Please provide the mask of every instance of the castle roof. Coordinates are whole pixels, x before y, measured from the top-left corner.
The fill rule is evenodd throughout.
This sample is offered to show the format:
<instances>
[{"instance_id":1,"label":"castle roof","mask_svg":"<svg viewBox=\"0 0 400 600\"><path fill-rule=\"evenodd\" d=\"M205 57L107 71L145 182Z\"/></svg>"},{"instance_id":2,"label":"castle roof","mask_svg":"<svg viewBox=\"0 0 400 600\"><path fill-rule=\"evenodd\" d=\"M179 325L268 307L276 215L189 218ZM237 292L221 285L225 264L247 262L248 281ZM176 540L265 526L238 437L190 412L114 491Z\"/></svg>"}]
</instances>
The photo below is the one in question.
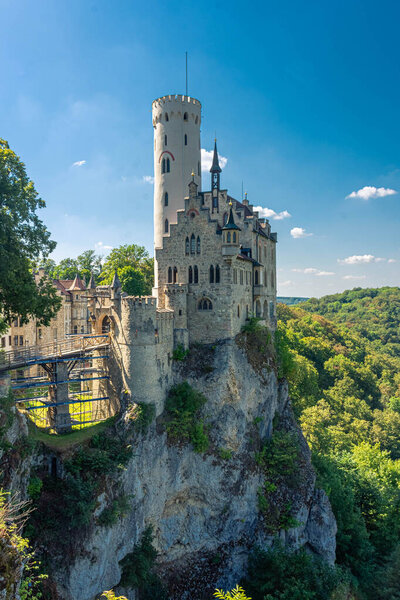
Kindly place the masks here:
<instances>
[{"instance_id":1,"label":"castle roof","mask_svg":"<svg viewBox=\"0 0 400 600\"><path fill-rule=\"evenodd\" d=\"M119 279L117 271L115 271L113 279L111 284L111 288L113 289L117 289L122 287Z\"/></svg>"},{"instance_id":2,"label":"castle roof","mask_svg":"<svg viewBox=\"0 0 400 600\"><path fill-rule=\"evenodd\" d=\"M87 286L87 289L95 289L96 287L95 280L93 274L93 272L91 272L90 278L89 282Z\"/></svg>"},{"instance_id":3,"label":"castle roof","mask_svg":"<svg viewBox=\"0 0 400 600\"><path fill-rule=\"evenodd\" d=\"M232 207L232 205L231 204L230 209L229 216L227 222L223 227L222 230L239 230L240 232L240 228L235 224L234 219Z\"/></svg>"},{"instance_id":4,"label":"castle roof","mask_svg":"<svg viewBox=\"0 0 400 600\"><path fill-rule=\"evenodd\" d=\"M213 173L221 173L222 169L219 165L219 161L217 149L217 144L215 139L214 146L214 150L212 166L211 165L210 172Z\"/></svg>"},{"instance_id":5,"label":"castle roof","mask_svg":"<svg viewBox=\"0 0 400 600\"><path fill-rule=\"evenodd\" d=\"M81 291L86 289L86 285L85 284L82 280L78 273L77 273L74 280L73 281L72 285L67 289L70 291L81 290Z\"/></svg>"}]
</instances>

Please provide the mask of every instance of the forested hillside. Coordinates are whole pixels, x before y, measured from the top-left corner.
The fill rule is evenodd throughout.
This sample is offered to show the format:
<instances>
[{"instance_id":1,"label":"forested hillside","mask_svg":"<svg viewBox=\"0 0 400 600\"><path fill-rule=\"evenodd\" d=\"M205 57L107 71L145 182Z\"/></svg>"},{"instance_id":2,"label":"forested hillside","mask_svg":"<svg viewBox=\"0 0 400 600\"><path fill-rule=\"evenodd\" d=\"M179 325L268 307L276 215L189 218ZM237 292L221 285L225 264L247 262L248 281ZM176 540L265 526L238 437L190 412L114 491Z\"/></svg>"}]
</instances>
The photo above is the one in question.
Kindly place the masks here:
<instances>
[{"instance_id":1,"label":"forested hillside","mask_svg":"<svg viewBox=\"0 0 400 600\"><path fill-rule=\"evenodd\" d=\"M338 524L337 547L337 562L353 574L357 598L388 600L400 597L400 579L396 573L400 566L400 359L396 351L399 347L397 333L400 314L400 292L398 288L385 288L381 290L358 290L307 302L303 308L279 305L279 329L277 335L277 345L283 371L289 378L293 406L312 451L320 485L328 493ZM306 312L312 309L323 312L340 323L334 324L322 316Z\"/></svg>"},{"instance_id":2,"label":"forested hillside","mask_svg":"<svg viewBox=\"0 0 400 600\"><path fill-rule=\"evenodd\" d=\"M348 290L340 294L325 296L319 299L312 298L300 306L309 312L317 313L336 323L345 323L347 328L361 334L373 343L377 351L384 351L389 353L393 356L400 356L400 287L384 287L382 288L372 288Z\"/></svg>"}]
</instances>

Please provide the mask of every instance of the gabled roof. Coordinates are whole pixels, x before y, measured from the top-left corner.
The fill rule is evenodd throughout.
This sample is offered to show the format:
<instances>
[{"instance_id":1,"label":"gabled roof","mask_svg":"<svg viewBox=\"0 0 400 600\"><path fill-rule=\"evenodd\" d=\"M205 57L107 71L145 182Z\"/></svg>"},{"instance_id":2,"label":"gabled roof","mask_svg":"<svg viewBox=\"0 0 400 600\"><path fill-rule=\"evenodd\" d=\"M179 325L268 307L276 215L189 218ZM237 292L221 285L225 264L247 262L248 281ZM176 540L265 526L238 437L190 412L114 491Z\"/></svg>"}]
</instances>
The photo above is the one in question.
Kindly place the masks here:
<instances>
[{"instance_id":1,"label":"gabled roof","mask_svg":"<svg viewBox=\"0 0 400 600\"><path fill-rule=\"evenodd\" d=\"M82 280L78 273L77 273L69 290L70 291L80 290L81 291L86 289L86 285L85 284Z\"/></svg>"}]
</instances>

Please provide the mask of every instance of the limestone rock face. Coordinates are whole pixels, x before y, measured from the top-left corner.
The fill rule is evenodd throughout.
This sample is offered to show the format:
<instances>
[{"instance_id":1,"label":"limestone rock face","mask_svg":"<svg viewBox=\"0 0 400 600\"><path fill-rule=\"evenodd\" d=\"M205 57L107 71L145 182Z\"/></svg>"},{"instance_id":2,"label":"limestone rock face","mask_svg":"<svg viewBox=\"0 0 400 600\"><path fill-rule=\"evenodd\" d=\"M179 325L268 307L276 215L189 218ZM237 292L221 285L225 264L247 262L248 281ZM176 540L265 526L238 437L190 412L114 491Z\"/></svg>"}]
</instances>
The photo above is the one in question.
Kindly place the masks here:
<instances>
[{"instance_id":1,"label":"limestone rock face","mask_svg":"<svg viewBox=\"0 0 400 600\"><path fill-rule=\"evenodd\" d=\"M203 409L203 419L209 424L210 448L205 454L196 454L190 444L175 446L169 443L159 417L145 435L137 435L133 443L133 456L122 476L123 492L131 497L131 511L113 527L93 527L71 563L54 574L60 597L64 600L94 600L97 593L118 585L121 575L119 563L140 541L143 532L148 525L153 525L155 545L159 553L157 569L168 585L171 599L211 598L214 587L233 587L245 573L249 551L255 545L266 548L272 544L274 538L266 529L263 516L258 507L258 491L264 480L254 458L257 442L271 435L275 416L279 415L297 436L301 450L300 483L292 492L292 512L298 526L278 534L283 543L293 549L304 546L333 564L335 557L336 523L325 492L315 489L315 475L311 466L309 449L292 416L286 383L279 383L273 370L256 373L250 365L244 352L231 340L204 351L195 352L175 369L175 381L187 381L209 399ZM232 450L232 456L228 461L221 458L219 449ZM134 590L121 590L131 600L136 599ZM99 500L104 504L104 494Z\"/></svg>"}]
</instances>

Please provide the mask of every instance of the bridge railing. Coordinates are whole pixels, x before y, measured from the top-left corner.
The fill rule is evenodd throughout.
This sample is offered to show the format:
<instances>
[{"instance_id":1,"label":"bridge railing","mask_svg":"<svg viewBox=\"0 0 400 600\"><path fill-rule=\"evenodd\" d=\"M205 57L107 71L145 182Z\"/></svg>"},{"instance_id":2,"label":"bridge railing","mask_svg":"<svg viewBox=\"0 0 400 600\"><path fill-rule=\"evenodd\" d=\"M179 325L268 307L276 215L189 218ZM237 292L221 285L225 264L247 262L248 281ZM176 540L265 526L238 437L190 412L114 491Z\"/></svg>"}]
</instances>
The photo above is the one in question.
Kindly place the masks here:
<instances>
[{"instance_id":1,"label":"bridge railing","mask_svg":"<svg viewBox=\"0 0 400 600\"><path fill-rule=\"evenodd\" d=\"M76 352L84 352L89 349L109 344L109 333L97 335L86 335L72 336L41 345L34 345L16 349L10 351L0 352L0 369L4 370L13 368L14 365L26 365L37 361L41 359L53 358Z\"/></svg>"}]
</instances>

